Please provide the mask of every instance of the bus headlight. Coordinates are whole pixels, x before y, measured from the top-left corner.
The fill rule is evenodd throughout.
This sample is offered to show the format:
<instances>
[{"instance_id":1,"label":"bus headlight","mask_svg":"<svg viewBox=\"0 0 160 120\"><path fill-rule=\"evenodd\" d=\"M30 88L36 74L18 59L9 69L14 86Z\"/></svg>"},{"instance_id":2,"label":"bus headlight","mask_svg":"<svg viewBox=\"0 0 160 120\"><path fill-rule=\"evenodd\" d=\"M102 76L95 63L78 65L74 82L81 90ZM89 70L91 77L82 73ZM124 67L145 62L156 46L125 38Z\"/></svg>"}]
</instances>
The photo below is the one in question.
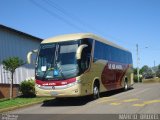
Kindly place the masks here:
<instances>
[{"instance_id":1,"label":"bus headlight","mask_svg":"<svg viewBox=\"0 0 160 120\"><path fill-rule=\"evenodd\" d=\"M76 80L77 83L81 83L81 80Z\"/></svg>"},{"instance_id":2,"label":"bus headlight","mask_svg":"<svg viewBox=\"0 0 160 120\"><path fill-rule=\"evenodd\" d=\"M71 87L75 85L80 83L82 81L80 80L76 80L76 82L71 83L67 84L67 87Z\"/></svg>"},{"instance_id":3,"label":"bus headlight","mask_svg":"<svg viewBox=\"0 0 160 120\"><path fill-rule=\"evenodd\" d=\"M40 88L42 86L38 84L34 84L36 85L36 87Z\"/></svg>"}]
</instances>

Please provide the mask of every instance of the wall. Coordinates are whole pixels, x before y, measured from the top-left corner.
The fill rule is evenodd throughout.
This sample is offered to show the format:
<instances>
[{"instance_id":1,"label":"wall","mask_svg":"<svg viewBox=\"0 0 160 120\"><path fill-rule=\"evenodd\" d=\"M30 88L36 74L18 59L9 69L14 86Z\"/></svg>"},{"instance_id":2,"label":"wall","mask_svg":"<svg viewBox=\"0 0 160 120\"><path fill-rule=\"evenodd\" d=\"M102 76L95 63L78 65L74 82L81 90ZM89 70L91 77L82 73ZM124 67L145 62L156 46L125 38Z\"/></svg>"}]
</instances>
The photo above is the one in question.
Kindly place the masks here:
<instances>
[{"instance_id":1,"label":"wall","mask_svg":"<svg viewBox=\"0 0 160 120\"><path fill-rule=\"evenodd\" d=\"M3 69L3 65L1 63L3 60L9 57L18 57L24 61L25 63L26 61L26 57L28 52L39 47L39 45L42 40L42 39L34 37L25 33L15 30L11 28L5 27L7 26L0 25L0 98L9 98L10 84L11 77L10 73L6 71ZM26 64L17 69L14 75L14 79L13 92L14 97L16 97L19 93L19 85L17 85L21 83L21 81L34 76L34 65L30 65ZM36 56L35 54L32 58L35 60Z\"/></svg>"},{"instance_id":2,"label":"wall","mask_svg":"<svg viewBox=\"0 0 160 120\"><path fill-rule=\"evenodd\" d=\"M3 98L9 98L10 96L10 85L8 84L0 84L0 99ZM19 85L18 84L14 84L13 87L13 97L17 97L19 94Z\"/></svg>"},{"instance_id":3,"label":"wall","mask_svg":"<svg viewBox=\"0 0 160 120\"><path fill-rule=\"evenodd\" d=\"M41 40L36 39L26 35L21 34L17 32L9 30L2 28L0 28L0 63L5 59L9 57L17 56L18 57L22 59L26 62L26 57L28 52L34 49L36 49L38 48L41 41ZM23 65L23 66L17 69L16 70L14 77L14 84L18 84L22 81L26 79L34 76L34 65ZM0 83L7 84L11 83L10 82L10 73L4 70L2 64L0 64ZM35 55L33 58L35 59Z\"/></svg>"}]
</instances>

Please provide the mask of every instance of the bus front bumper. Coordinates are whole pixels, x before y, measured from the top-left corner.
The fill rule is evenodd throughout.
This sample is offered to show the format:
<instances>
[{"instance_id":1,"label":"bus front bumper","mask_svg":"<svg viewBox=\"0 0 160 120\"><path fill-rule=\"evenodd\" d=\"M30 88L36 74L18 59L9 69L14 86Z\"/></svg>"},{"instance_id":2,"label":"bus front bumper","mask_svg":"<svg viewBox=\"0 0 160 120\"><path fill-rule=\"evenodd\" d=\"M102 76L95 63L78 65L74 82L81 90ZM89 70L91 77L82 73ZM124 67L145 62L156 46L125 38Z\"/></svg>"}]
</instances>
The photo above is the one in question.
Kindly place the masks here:
<instances>
[{"instance_id":1,"label":"bus front bumper","mask_svg":"<svg viewBox=\"0 0 160 120\"><path fill-rule=\"evenodd\" d=\"M69 86L70 87L62 86L44 86L38 87L40 86L35 86L36 94L38 96L46 96L61 97L74 97L81 96L81 90L80 86L82 85L79 84L75 84L77 85Z\"/></svg>"}]
</instances>

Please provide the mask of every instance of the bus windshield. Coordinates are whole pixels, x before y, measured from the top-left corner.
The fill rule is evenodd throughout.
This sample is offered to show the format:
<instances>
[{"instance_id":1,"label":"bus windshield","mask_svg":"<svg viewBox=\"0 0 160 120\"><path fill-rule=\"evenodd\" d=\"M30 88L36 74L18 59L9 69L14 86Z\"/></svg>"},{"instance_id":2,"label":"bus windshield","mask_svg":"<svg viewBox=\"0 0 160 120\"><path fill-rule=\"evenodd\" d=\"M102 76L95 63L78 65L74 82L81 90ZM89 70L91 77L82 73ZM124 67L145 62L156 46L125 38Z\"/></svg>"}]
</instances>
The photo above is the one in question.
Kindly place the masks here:
<instances>
[{"instance_id":1,"label":"bus windshield","mask_svg":"<svg viewBox=\"0 0 160 120\"><path fill-rule=\"evenodd\" d=\"M40 47L39 54L37 59L36 68L36 79L45 80L63 80L69 78L71 78L77 76L78 72L79 72L78 65L77 61L75 55L76 57L76 51L78 47L78 41L66 41L68 42L51 43L45 44L41 44Z\"/></svg>"}]
</instances>

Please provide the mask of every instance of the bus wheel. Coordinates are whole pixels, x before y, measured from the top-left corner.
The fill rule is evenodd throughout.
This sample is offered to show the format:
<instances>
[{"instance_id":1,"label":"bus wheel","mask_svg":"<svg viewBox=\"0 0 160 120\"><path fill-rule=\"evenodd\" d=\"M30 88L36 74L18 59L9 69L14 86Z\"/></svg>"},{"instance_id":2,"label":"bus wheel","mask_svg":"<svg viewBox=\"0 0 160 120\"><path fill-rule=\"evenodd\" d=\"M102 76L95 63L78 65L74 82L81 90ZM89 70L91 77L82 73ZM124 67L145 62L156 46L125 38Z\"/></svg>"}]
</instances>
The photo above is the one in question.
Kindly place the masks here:
<instances>
[{"instance_id":1,"label":"bus wheel","mask_svg":"<svg viewBox=\"0 0 160 120\"><path fill-rule=\"evenodd\" d=\"M125 80L124 85L124 90L127 91L128 89L128 84L127 80Z\"/></svg>"},{"instance_id":2,"label":"bus wheel","mask_svg":"<svg viewBox=\"0 0 160 120\"><path fill-rule=\"evenodd\" d=\"M99 92L99 88L97 84L94 84L93 91L93 98L94 100L99 98L100 97Z\"/></svg>"}]
</instances>

